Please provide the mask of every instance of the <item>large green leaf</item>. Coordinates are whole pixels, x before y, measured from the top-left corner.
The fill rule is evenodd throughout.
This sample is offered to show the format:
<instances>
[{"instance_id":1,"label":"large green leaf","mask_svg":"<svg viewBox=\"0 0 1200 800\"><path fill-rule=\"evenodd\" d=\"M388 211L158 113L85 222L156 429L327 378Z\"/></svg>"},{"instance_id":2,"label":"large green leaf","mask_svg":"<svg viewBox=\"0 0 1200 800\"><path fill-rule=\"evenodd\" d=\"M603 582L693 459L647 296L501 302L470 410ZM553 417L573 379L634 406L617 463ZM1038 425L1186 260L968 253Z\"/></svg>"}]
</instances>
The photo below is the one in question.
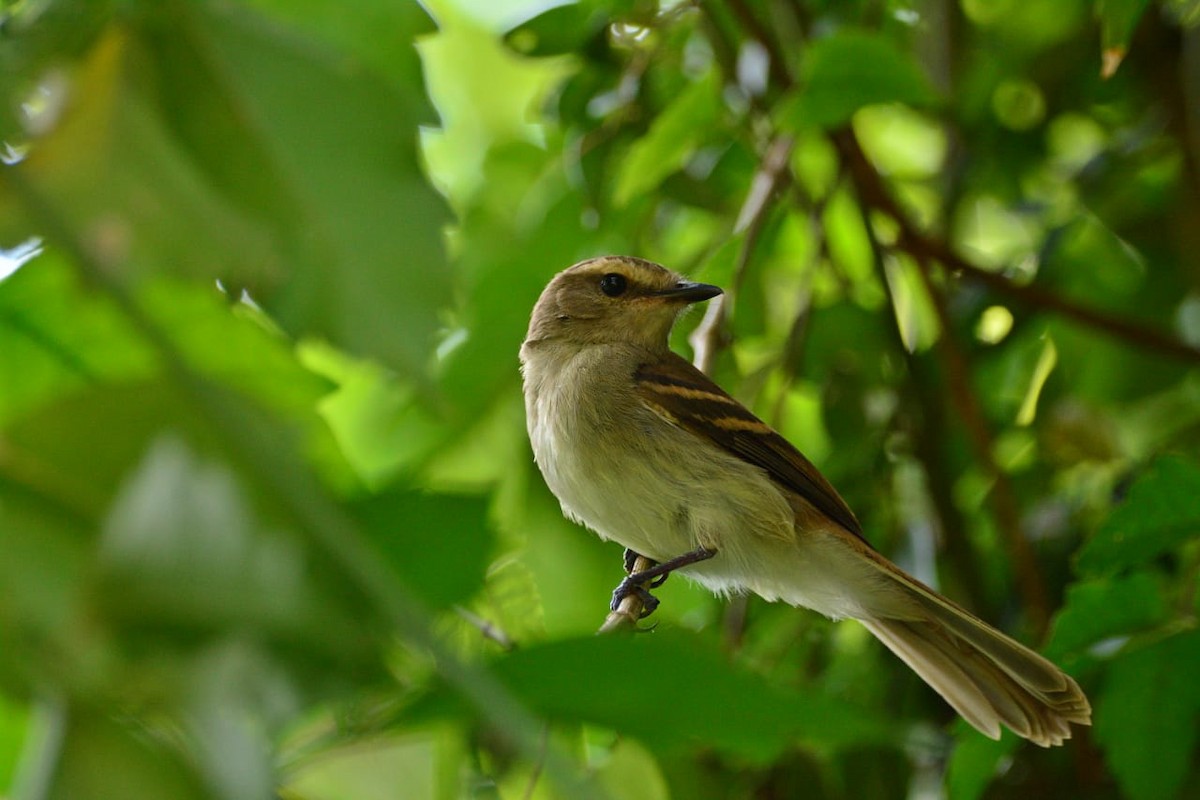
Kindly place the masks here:
<instances>
[{"instance_id":1,"label":"large green leaf","mask_svg":"<svg viewBox=\"0 0 1200 800\"><path fill-rule=\"evenodd\" d=\"M72 88L79 99L18 168L22 179L0 191L0 199L24 215L6 214L6 239L48 227L51 238L67 235L83 245L93 265L130 280L162 268L194 278L220 278L235 292L247 287L289 332L323 334L350 351L374 355L412 375L424 374L440 312L449 300L450 279L441 244L441 228L448 218L444 204L428 184L418 162L418 126L429 119L426 100L411 87L418 72L409 54L406 81L388 81L361 63L346 65L325 45L302 39L238 5L176 5L176 15L132 15L127 24L114 24L97 41L82 64Z\"/></svg>"},{"instance_id":2,"label":"large green leaf","mask_svg":"<svg viewBox=\"0 0 1200 800\"><path fill-rule=\"evenodd\" d=\"M1095 738L1104 750L1121 787L1134 800L1163 800L1176 797L1191 764L1200 727L1200 683L1196 679L1194 668L1200 661L1200 633L1192 631L1121 655L1112 663L1101 695L1097 698Z\"/></svg>"},{"instance_id":3,"label":"large green leaf","mask_svg":"<svg viewBox=\"0 0 1200 800\"><path fill-rule=\"evenodd\" d=\"M87 293L61 254L53 250L36 257L0 284L0 386L0 426L48 401L97 381L133 380L149 376L157 369L150 349L142 342L111 302L101 296Z\"/></svg>"},{"instance_id":4,"label":"large green leaf","mask_svg":"<svg viewBox=\"0 0 1200 800\"><path fill-rule=\"evenodd\" d=\"M1108 637L1133 633L1161 623L1166 619L1168 610L1160 584L1150 573L1138 572L1125 577L1109 577L1074 583L1068 590L1064 606L1055 619L1046 651L1051 658L1078 652Z\"/></svg>"},{"instance_id":5,"label":"large green leaf","mask_svg":"<svg viewBox=\"0 0 1200 800\"><path fill-rule=\"evenodd\" d=\"M696 638L678 633L658 633L640 636L594 636L556 641L515 651L494 663L496 673L534 708L553 719L579 721L601 725L635 737L656 747L674 750L713 746L752 757L769 758L794 741L825 747L854 743L894 741L893 725L827 697L785 691L771 685L758 676L734 666ZM441 703L429 703L421 713L434 711Z\"/></svg>"},{"instance_id":6,"label":"large green leaf","mask_svg":"<svg viewBox=\"0 0 1200 800\"><path fill-rule=\"evenodd\" d=\"M1080 552L1078 562L1080 570L1092 574L1110 573L1147 562L1164 552L1200 535L1200 504L1195 501L1200 495L1200 470L1192 461L1176 457L1165 457L1155 462L1130 485L1126 499L1117 507Z\"/></svg>"},{"instance_id":7,"label":"large green leaf","mask_svg":"<svg viewBox=\"0 0 1200 800\"><path fill-rule=\"evenodd\" d=\"M417 492L391 491L363 500L355 510L378 550L407 584L431 605L441 607L464 601L481 586L491 547L491 532L485 498L466 495L441 495Z\"/></svg>"},{"instance_id":8,"label":"large green leaf","mask_svg":"<svg viewBox=\"0 0 1200 800\"><path fill-rule=\"evenodd\" d=\"M441 228L448 218L444 204L427 183L417 160L417 127L426 119L424 105L399 93L369 70L350 71L320 50L281 35L235 6L222 11L196 13L182 32L189 39L175 52L183 62L172 67L194 77L197 89L216 94L220 105L234 112L246 166L272 175L289 202L271 210L281 238L290 244L287 280L261 299L289 330L324 334L349 351L376 355L393 365L419 374L429 358L440 310L448 302L450 281L441 246ZM239 155L203 147L205 118L192 120L180 109L173 117L213 175L227 175L227 165Z\"/></svg>"}]
</instances>

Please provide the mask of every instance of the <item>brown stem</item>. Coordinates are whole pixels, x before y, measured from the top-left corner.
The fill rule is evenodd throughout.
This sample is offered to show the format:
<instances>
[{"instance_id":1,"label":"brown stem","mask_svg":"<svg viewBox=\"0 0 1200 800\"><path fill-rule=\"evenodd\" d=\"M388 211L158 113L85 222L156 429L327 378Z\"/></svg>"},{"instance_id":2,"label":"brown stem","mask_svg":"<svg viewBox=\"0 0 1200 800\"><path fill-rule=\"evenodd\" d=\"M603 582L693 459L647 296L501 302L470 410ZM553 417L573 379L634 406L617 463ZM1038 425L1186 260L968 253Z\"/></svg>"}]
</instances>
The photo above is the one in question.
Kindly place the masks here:
<instances>
[{"instance_id":1,"label":"brown stem","mask_svg":"<svg viewBox=\"0 0 1200 800\"><path fill-rule=\"evenodd\" d=\"M709 373L718 353L730 344L726 327L727 319L741 285L770 211L782 188L790 181L789 162L795 140L793 136L786 134L775 137L768 146L735 222L734 233L745 234L730 284L724 295L711 302L702 321L688 338L694 349L694 365L703 372Z\"/></svg>"},{"instance_id":2,"label":"brown stem","mask_svg":"<svg viewBox=\"0 0 1200 800\"><path fill-rule=\"evenodd\" d=\"M844 128L830 135L854 181L861 202L885 214L895 222L899 229L896 246L920 262L934 262L1003 294L1024 305L1046 309L1105 334L1137 345L1145 349L1188 361L1200 362L1200 349L1161 332L1124 318L1078 304L1042 287L1031 284L1018 284L1001 274L984 269L955 252L946 241L924 234L898 204L850 129Z\"/></svg>"}]
</instances>

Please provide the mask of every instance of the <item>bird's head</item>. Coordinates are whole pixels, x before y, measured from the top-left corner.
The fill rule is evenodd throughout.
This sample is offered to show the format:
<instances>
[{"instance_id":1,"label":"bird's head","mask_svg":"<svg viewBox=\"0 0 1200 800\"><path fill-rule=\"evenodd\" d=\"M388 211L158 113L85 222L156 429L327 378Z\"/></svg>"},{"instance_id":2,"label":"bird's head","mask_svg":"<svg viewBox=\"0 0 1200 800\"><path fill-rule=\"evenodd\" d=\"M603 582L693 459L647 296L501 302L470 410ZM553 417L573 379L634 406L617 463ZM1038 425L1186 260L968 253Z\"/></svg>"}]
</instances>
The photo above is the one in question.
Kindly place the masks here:
<instances>
[{"instance_id":1,"label":"bird's head","mask_svg":"<svg viewBox=\"0 0 1200 800\"><path fill-rule=\"evenodd\" d=\"M555 276L544 290L534 308L526 341L530 343L554 339L582 344L617 342L639 344L652 349L665 347L670 329L681 311L690 304L717 296L723 291L716 286L688 281L684 277L653 262L626 256L603 256L578 263Z\"/></svg>"}]
</instances>

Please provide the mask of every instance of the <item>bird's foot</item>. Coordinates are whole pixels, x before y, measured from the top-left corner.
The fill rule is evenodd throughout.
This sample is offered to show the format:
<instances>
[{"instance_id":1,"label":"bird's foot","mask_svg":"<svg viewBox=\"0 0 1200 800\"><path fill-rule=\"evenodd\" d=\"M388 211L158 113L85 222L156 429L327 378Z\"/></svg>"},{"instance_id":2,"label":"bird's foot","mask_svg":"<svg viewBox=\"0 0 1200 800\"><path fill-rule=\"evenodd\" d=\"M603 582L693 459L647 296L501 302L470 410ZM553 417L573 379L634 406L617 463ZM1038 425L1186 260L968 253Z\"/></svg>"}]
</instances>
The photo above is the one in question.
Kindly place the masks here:
<instances>
[{"instance_id":1,"label":"bird's foot","mask_svg":"<svg viewBox=\"0 0 1200 800\"><path fill-rule=\"evenodd\" d=\"M679 568L712 558L716 555L717 550L701 547L639 572L631 572L640 554L627 548L624 555L625 568L628 574L613 592L610 610L615 612L626 597L633 595L642 600L643 608L639 618L644 618L652 613L658 606L660 601L651 594L649 589L661 586L672 571Z\"/></svg>"},{"instance_id":2,"label":"bird's foot","mask_svg":"<svg viewBox=\"0 0 1200 800\"><path fill-rule=\"evenodd\" d=\"M626 597L635 596L642 602L642 608L638 616L639 619L645 618L654 612L660 604L659 600L651 594L648 588L635 580L636 575L629 575L613 590L610 611L617 611L622 602Z\"/></svg>"}]
</instances>

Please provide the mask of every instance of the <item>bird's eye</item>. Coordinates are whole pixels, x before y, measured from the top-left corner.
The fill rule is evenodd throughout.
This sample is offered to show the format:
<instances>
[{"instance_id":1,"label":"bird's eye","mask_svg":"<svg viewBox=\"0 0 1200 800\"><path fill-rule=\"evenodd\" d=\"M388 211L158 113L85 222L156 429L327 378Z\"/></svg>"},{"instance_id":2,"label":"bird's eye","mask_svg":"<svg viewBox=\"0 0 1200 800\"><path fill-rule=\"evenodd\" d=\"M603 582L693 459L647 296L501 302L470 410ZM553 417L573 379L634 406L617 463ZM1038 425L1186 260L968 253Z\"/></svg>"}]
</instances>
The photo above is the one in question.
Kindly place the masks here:
<instances>
[{"instance_id":1,"label":"bird's eye","mask_svg":"<svg viewBox=\"0 0 1200 800\"><path fill-rule=\"evenodd\" d=\"M627 286L627 282L625 276L615 273L611 273L604 275L600 282L600 288L608 297L615 297L625 293Z\"/></svg>"}]
</instances>

